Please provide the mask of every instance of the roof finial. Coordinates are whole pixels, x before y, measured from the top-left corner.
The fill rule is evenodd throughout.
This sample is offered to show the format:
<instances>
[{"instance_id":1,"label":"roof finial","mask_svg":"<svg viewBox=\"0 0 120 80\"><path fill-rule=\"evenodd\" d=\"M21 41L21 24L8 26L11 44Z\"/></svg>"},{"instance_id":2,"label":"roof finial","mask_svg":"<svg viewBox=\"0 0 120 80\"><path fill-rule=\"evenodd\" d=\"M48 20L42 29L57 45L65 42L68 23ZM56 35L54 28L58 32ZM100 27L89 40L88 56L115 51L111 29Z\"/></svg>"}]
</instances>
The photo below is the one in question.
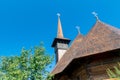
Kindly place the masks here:
<instances>
[{"instance_id":1,"label":"roof finial","mask_svg":"<svg viewBox=\"0 0 120 80\"><path fill-rule=\"evenodd\" d=\"M60 17L60 13L57 13L57 16Z\"/></svg>"},{"instance_id":2,"label":"roof finial","mask_svg":"<svg viewBox=\"0 0 120 80\"><path fill-rule=\"evenodd\" d=\"M78 26L76 26L76 30L77 28L79 35L80 33L80 27Z\"/></svg>"},{"instance_id":3,"label":"roof finial","mask_svg":"<svg viewBox=\"0 0 120 80\"><path fill-rule=\"evenodd\" d=\"M99 20L98 15L94 10L92 13L96 18L98 20Z\"/></svg>"}]
</instances>

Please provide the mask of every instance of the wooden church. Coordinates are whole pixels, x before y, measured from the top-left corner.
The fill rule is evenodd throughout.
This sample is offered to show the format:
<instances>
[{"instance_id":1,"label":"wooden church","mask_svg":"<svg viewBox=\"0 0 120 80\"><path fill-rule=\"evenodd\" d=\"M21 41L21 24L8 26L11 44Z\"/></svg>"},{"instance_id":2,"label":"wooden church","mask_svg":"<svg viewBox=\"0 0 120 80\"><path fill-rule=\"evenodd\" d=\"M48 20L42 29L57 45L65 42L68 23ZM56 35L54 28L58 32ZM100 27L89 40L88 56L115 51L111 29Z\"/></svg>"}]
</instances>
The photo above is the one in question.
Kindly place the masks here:
<instances>
[{"instance_id":1,"label":"wooden church","mask_svg":"<svg viewBox=\"0 0 120 80\"><path fill-rule=\"evenodd\" d=\"M112 26L101 21L97 18L96 22L92 29L90 31L86 36L84 36L79 33L70 46L69 48L69 46L70 40L64 37L63 35L62 28L60 20L60 16L58 14L58 31L57 36L54 40L52 46L54 48L56 56L56 65L52 72L50 73L54 75L54 79L52 80L100 80L107 79L108 77L106 70L108 68L112 69L120 60L120 29L118 29Z\"/></svg>"}]
</instances>

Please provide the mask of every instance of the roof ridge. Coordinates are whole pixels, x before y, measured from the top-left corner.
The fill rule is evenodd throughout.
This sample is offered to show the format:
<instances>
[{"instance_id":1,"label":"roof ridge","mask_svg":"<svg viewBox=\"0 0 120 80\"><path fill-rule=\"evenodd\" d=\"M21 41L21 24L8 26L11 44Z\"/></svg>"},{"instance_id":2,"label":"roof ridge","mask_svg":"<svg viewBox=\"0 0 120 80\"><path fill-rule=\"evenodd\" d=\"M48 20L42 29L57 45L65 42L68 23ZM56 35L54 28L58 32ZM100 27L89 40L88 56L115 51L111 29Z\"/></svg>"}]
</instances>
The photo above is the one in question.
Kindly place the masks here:
<instances>
[{"instance_id":1,"label":"roof ridge","mask_svg":"<svg viewBox=\"0 0 120 80\"><path fill-rule=\"evenodd\" d=\"M97 29L99 24L106 25L104 26L99 26L104 28L105 27L112 31L115 31L113 32L120 35L120 29L113 26L104 22L100 20L97 20L95 24L94 24L92 28L88 33L86 36L86 37L90 35L90 34L94 32L95 29Z\"/></svg>"},{"instance_id":2,"label":"roof ridge","mask_svg":"<svg viewBox=\"0 0 120 80\"><path fill-rule=\"evenodd\" d=\"M120 29L113 26L104 22L100 21L99 22L105 25L111 30L120 35Z\"/></svg>"},{"instance_id":3,"label":"roof ridge","mask_svg":"<svg viewBox=\"0 0 120 80\"><path fill-rule=\"evenodd\" d=\"M70 48L71 47L76 43L74 42L80 39L79 37L81 37L82 39L83 35L82 34L78 34L71 44Z\"/></svg>"}]
</instances>

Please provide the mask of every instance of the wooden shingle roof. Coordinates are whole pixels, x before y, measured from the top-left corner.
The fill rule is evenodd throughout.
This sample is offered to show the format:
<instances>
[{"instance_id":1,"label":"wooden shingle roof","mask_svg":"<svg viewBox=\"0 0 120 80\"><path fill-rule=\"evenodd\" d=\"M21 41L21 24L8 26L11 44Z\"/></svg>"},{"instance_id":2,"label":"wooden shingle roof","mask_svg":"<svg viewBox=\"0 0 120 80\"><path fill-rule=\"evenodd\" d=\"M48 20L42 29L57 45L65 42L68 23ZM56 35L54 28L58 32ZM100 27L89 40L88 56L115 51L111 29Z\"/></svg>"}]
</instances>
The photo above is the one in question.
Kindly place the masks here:
<instances>
[{"instance_id":1,"label":"wooden shingle roof","mask_svg":"<svg viewBox=\"0 0 120 80\"><path fill-rule=\"evenodd\" d=\"M77 58L91 55L100 53L113 50L118 49L120 48L120 29L118 29L114 27L104 23L100 21L97 21L93 28L92 29L89 33L79 45L79 48L76 50L78 50L76 55L75 58Z\"/></svg>"},{"instance_id":2,"label":"wooden shingle roof","mask_svg":"<svg viewBox=\"0 0 120 80\"><path fill-rule=\"evenodd\" d=\"M96 54L100 54L100 53L112 50L119 49L120 49L120 29L118 29L114 27L104 23L98 20L95 25L94 25L92 29L88 34L87 36L83 37L83 36L79 34L73 42L73 44L71 46L63 56L59 62L58 62L56 66L52 72L52 74L57 74L63 71L70 63L73 59L79 58L92 55Z\"/></svg>"}]
</instances>

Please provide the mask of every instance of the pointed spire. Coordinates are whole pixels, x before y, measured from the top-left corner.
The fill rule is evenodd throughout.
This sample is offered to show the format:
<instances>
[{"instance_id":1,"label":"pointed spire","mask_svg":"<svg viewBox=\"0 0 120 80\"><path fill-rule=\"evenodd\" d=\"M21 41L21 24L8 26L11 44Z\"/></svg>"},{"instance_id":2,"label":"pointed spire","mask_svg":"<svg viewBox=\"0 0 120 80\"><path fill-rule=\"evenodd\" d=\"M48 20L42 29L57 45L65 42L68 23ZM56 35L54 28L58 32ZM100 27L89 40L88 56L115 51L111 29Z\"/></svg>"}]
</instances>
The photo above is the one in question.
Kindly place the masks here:
<instances>
[{"instance_id":1,"label":"pointed spire","mask_svg":"<svg viewBox=\"0 0 120 80\"><path fill-rule=\"evenodd\" d=\"M57 13L58 19L58 27L57 38L64 38L62 28L60 19L60 15L61 14Z\"/></svg>"}]
</instances>

